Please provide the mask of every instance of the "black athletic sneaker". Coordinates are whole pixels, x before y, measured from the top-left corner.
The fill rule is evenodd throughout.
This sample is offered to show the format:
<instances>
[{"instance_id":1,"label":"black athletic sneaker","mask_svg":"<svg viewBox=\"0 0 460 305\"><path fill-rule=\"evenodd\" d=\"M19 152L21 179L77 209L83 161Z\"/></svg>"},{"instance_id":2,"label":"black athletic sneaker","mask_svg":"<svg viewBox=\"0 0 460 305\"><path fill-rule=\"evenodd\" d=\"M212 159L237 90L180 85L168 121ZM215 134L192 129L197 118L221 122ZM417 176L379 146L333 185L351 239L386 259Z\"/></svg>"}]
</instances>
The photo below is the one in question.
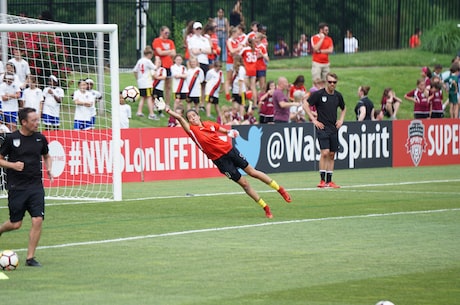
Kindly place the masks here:
<instances>
[{"instance_id":1,"label":"black athletic sneaker","mask_svg":"<svg viewBox=\"0 0 460 305\"><path fill-rule=\"evenodd\" d=\"M39 267L43 266L37 261L36 261L34 257L33 258L27 259L26 262L26 266Z\"/></svg>"}]
</instances>

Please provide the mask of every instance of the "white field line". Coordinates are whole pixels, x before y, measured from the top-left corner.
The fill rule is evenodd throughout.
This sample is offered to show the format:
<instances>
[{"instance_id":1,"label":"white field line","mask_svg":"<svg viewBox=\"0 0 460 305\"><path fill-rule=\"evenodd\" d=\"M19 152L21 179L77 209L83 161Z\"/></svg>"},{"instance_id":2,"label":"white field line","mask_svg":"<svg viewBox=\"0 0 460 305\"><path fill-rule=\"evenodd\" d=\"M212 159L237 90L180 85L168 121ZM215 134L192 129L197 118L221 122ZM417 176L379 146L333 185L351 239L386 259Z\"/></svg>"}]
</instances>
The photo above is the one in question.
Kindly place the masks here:
<instances>
[{"instance_id":1,"label":"white field line","mask_svg":"<svg viewBox=\"0 0 460 305\"><path fill-rule=\"evenodd\" d=\"M363 192L377 193L380 192L390 193L409 194L445 194L460 195L460 191L446 192L424 191L387 190L353 190L356 189L375 187L400 186L409 185L428 184L454 182L460 182L460 179L446 179L444 180L434 180L412 181L388 183L352 185L342 185L340 190L335 190L321 189L316 187L308 188L287 188L288 191L338 191ZM234 192L208 193L206 194L190 194L190 193L179 195L158 196L126 199L122 202L151 200L196 197L208 197L230 195L237 195L246 194L242 191L236 191ZM46 203L47 207L67 205L92 204L112 202L112 200L89 201L86 200L82 201L70 201L54 203ZM256 190L260 193L265 193L276 192L270 188L269 190ZM8 206L0 206L0 209L6 209Z\"/></svg>"},{"instance_id":2,"label":"white field line","mask_svg":"<svg viewBox=\"0 0 460 305\"><path fill-rule=\"evenodd\" d=\"M329 217L312 219L305 219L274 222L269 222L236 226L232 226L212 228L165 233L161 234L142 235L123 238L110 239L94 241L79 242L45 246L40 246L37 248L42 250L49 249L84 246L121 242L137 240L158 238L175 236L223 231L236 230L268 226L292 224L297 223L324 222L322 221L336 221L354 219L378 217L388 217L404 215L430 214L437 213L441 213L456 212L460 211L460 208L454 208L452 209L424 210L418 211L395 212L391 213L373 214ZM13 250L17 252L24 252L28 250L26 248Z\"/></svg>"}]
</instances>

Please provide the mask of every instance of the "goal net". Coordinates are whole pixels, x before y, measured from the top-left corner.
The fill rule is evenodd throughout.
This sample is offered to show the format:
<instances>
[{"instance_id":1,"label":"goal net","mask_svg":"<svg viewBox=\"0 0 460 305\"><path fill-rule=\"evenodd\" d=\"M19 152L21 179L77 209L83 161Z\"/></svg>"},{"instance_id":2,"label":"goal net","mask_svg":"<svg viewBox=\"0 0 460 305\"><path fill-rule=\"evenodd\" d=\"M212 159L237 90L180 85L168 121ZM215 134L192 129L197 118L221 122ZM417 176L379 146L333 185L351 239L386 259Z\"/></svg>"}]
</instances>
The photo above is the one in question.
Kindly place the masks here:
<instances>
[{"instance_id":1,"label":"goal net","mask_svg":"<svg viewBox=\"0 0 460 305\"><path fill-rule=\"evenodd\" d=\"M0 27L2 58L3 75L9 75L9 69L16 68L15 82L22 87L21 97L18 101L19 105L37 108L41 116L40 131L47 137L53 164L52 171L55 178L52 185L44 174L44 181L47 198L121 200L121 170L119 112L119 82L117 26L101 24L65 24L2 14ZM30 77L25 76L29 73L28 66L30 70Z\"/></svg>"}]
</instances>

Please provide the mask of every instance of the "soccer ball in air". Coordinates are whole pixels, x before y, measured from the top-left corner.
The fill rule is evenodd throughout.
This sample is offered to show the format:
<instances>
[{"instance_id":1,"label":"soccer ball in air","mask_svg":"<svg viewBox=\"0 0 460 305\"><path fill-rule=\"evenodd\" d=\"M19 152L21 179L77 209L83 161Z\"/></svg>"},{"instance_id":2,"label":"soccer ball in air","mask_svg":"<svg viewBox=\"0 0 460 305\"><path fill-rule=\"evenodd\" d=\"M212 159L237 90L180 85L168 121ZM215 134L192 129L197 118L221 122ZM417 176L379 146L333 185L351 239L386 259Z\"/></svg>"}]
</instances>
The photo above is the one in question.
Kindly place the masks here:
<instances>
[{"instance_id":1,"label":"soccer ball in air","mask_svg":"<svg viewBox=\"0 0 460 305\"><path fill-rule=\"evenodd\" d=\"M5 250L2 252L0 252L0 266L1 270L7 270L9 271L14 270L18 267L19 263L19 258L18 256L14 251L10 250Z\"/></svg>"},{"instance_id":2,"label":"soccer ball in air","mask_svg":"<svg viewBox=\"0 0 460 305\"><path fill-rule=\"evenodd\" d=\"M128 102L133 102L137 101L138 98L139 100L140 94L139 90L137 87L133 86L128 86L123 89L122 94L123 99Z\"/></svg>"},{"instance_id":3,"label":"soccer ball in air","mask_svg":"<svg viewBox=\"0 0 460 305\"><path fill-rule=\"evenodd\" d=\"M383 301L379 301L378 303L375 304L378 305L395 305L390 301L386 301L387 300Z\"/></svg>"}]
</instances>

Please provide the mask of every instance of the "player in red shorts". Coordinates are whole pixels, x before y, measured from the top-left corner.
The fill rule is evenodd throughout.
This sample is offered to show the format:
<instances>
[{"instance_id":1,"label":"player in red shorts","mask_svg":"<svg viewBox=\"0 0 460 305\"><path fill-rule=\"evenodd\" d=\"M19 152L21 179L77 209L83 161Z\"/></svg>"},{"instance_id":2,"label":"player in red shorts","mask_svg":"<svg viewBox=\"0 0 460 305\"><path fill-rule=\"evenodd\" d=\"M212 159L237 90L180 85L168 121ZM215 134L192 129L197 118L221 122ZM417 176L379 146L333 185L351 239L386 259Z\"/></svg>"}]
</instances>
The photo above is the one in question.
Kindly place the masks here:
<instances>
[{"instance_id":1,"label":"player in red shorts","mask_svg":"<svg viewBox=\"0 0 460 305\"><path fill-rule=\"evenodd\" d=\"M258 179L279 192L286 202L292 202L291 198L287 191L274 180L270 178L267 174L254 168L249 164L244 156L229 142L221 139L222 134L226 134L230 137L236 137L239 135L237 130L229 130L215 122L207 121L202 121L196 110L192 109L188 110L185 115L186 119L166 106L166 112L178 120L182 127L196 144L217 167L221 173L237 183L243 188L246 193L264 209L267 218L273 218L269 207L253 188L245 177L240 174L239 169L243 170L250 176Z\"/></svg>"}]
</instances>

